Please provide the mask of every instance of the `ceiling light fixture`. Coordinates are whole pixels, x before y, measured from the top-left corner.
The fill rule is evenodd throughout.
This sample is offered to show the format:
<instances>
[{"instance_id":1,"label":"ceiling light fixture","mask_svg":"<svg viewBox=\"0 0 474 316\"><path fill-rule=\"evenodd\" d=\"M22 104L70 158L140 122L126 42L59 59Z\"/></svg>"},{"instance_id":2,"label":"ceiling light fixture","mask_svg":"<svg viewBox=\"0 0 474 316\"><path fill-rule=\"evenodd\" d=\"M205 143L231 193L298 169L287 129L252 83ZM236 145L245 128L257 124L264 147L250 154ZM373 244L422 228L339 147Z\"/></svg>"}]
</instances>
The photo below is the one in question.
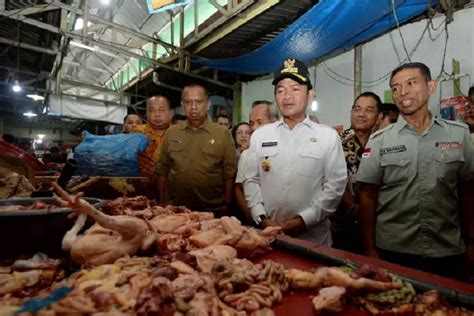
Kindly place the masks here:
<instances>
[{"instance_id":1,"label":"ceiling light fixture","mask_svg":"<svg viewBox=\"0 0 474 316\"><path fill-rule=\"evenodd\" d=\"M22 89L20 85L19 84L18 80L16 80L15 79L14 84L12 88L13 91L17 93L20 92L21 92Z\"/></svg>"},{"instance_id":2,"label":"ceiling light fixture","mask_svg":"<svg viewBox=\"0 0 474 316\"><path fill-rule=\"evenodd\" d=\"M27 117L36 117L37 115L37 114L30 111L26 112L24 112L23 115Z\"/></svg>"},{"instance_id":3,"label":"ceiling light fixture","mask_svg":"<svg viewBox=\"0 0 474 316\"><path fill-rule=\"evenodd\" d=\"M28 94L27 97L34 100L35 101L42 101L46 99L44 97L37 94Z\"/></svg>"},{"instance_id":4,"label":"ceiling light fixture","mask_svg":"<svg viewBox=\"0 0 474 316\"><path fill-rule=\"evenodd\" d=\"M101 0L101 2L100 0L101 4L105 5L109 5L110 4L110 0Z\"/></svg>"},{"instance_id":5,"label":"ceiling light fixture","mask_svg":"<svg viewBox=\"0 0 474 316\"><path fill-rule=\"evenodd\" d=\"M47 135L43 134L39 134L37 135L39 139L42 139Z\"/></svg>"}]
</instances>

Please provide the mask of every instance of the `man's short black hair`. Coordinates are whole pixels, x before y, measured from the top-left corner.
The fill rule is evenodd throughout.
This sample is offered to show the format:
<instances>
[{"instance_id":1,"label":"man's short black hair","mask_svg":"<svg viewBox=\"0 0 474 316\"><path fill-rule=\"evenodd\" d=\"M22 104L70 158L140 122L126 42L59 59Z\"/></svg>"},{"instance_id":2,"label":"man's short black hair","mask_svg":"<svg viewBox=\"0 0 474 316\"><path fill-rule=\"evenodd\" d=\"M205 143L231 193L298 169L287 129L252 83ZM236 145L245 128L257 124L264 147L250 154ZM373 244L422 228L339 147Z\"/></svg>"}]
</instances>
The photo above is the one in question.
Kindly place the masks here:
<instances>
[{"instance_id":1,"label":"man's short black hair","mask_svg":"<svg viewBox=\"0 0 474 316\"><path fill-rule=\"evenodd\" d=\"M192 88L199 87L203 89L205 94L206 98L209 98L209 93L206 87L198 83L189 83L184 86L181 93L181 98L183 93L186 88Z\"/></svg>"},{"instance_id":2,"label":"man's short black hair","mask_svg":"<svg viewBox=\"0 0 474 316\"><path fill-rule=\"evenodd\" d=\"M380 97L376 94L373 92L368 91L368 92L361 93L359 96L357 96L352 107L353 110L354 108L356 103L359 98L364 97L370 97L374 99L376 101L377 111L380 112L382 103Z\"/></svg>"},{"instance_id":3,"label":"man's short black hair","mask_svg":"<svg viewBox=\"0 0 474 316\"><path fill-rule=\"evenodd\" d=\"M229 120L230 120L228 115L224 114L219 114L217 117L217 119L221 117L224 118L225 118Z\"/></svg>"},{"instance_id":4,"label":"man's short black hair","mask_svg":"<svg viewBox=\"0 0 474 316\"><path fill-rule=\"evenodd\" d=\"M469 88L468 95L470 97L474 95L474 86L472 86Z\"/></svg>"},{"instance_id":5,"label":"man's short black hair","mask_svg":"<svg viewBox=\"0 0 474 316\"><path fill-rule=\"evenodd\" d=\"M389 112L399 113L399 109L398 108L395 104L391 103L383 103L381 107L381 112L383 116L383 117L387 116Z\"/></svg>"},{"instance_id":6,"label":"man's short black hair","mask_svg":"<svg viewBox=\"0 0 474 316\"><path fill-rule=\"evenodd\" d=\"M409 63L403 64L399 66L392 71L390 79L390 83L395 75L399 72L405 69L419 69L422 75L425 79L426 81L430 81L432 79L430 70L425 64L418 62L411 62L413 63Z\"/></svg>"}]
</instances>

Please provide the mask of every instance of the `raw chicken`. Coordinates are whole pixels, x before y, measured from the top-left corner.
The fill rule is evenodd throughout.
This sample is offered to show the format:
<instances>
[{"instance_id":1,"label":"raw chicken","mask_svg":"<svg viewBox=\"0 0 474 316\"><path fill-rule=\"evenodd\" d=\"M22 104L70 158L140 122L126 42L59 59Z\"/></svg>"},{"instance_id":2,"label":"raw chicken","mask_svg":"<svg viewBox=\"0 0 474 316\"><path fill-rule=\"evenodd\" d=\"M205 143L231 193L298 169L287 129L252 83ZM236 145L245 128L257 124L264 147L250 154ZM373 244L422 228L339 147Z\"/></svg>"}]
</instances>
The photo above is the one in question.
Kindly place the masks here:
<instances>
[{"instance_id":1,"label":"raw chicken","mask_svg":"<svg viewBox=\"0 0 474 316\"><path fill-rule=\"evenodd\" d=\"M197 264L199 268L202 272L210 273L214 264L220 261L226 260L231 261L237 257L237 251L232 247L225 245L212 245L205 248L191 251L188 253L196 257Z\"/></svg>"},{"instance_id":2,"label":"raw chicken","mask_svg":"<svg viewBox=\"0 0 474 316\"><path fill-rule=\"evenodd\" d=\"M335 267L322 267L313 272L304 271L296 269L291 269L285 270L285 275L290 282L290 286L294 289L316 289L325 286L337 286L344 287L349 292L354 292L362 290L377 292L385 291L400 288L401 284L397 282L385 282L377 281L365 278L354 279L347 273Z\"/></svg>"},{"instance_id":3,"label":"raw chicken","mask_svg":"<svg viewBox=\"0 0 474 316\"><path fill-rule=\"evenodd\" d=\"M238 252L239 256L244 257L252 257L256 255L264 253L270 250L270 242L276 234L280 232L281 228L272 228L263 231L259 234L255 229L242 226L238 220L234 217L223 216L218 222L213 222L213 227L208 230L199 232L189 237L189 240L194 244L201 248L213 245L228 245L234 247Z\"/></svg>"},{"instance_id":4,"label":"raw chicken","mask_svg":"<svg viewBox=\"0 0 474 316\"><path fill-rule=\"evenodd\" d=\"M345 288L336 286L329 287L323 288L318 292L320 293L311 300L316 311L320 311L325 310L329 311L334 312L342 311L344 305L342 300L343 296L346 292Z\"/></svg>"},{"instance_id":5,"label":"raw chicken","mask_svg":"<svg viewBox=\"0 0 474 316\"><path fill-rule=\"evenodd\" d=\"M74 197L70 195L55 183L53 185L61 198L56 197L57 202L64 206L72 207L79 215L72 229L65 234L62 244L64 250L69 251L74 262L83 265L97 265L111 263L123 256L135 254L142 245L145 238L148 227L144 220L129 216L110 216L102 213L96 209L86 201L81 198L82 194L78 194ZM87 216L92 217L100 227L94 226L82 235L77 235L85 223Z\"/></svg>"}]
</instances>

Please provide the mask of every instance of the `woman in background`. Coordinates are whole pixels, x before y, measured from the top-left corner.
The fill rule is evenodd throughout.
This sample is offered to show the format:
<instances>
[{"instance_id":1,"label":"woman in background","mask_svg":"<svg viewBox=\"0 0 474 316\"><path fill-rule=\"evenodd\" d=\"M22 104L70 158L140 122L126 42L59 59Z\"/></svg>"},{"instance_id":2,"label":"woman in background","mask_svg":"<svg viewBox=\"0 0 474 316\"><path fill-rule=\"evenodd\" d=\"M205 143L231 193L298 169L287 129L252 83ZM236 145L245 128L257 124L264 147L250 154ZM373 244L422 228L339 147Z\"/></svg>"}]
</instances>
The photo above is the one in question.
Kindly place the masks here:
<instances>
[{"instance_id":1,"label":"woman in background","mask_svg":"<svg viewBox=\"0 0 474 316\"><path fill-rule=\"evenodd\" d=\"M245 122L244 122L237 124L232 130L232 136L233 136L236 148L236 158L237 162L239 161L240 155L244 150L248 149L250 142L251 129L249 124Z\"/></svg>"},{"instance_id":2,"label":"woman in background","mask_svg":"<svg viewBox=\"0 0 474 316\"><path fill-rule=\"evenodd\" d=\"M123 133L133 133L133 132L137 126L142 124L142 120L141 119L138 115L134 114L129 114L124 118Z\"/></svg>"}]
</instances>

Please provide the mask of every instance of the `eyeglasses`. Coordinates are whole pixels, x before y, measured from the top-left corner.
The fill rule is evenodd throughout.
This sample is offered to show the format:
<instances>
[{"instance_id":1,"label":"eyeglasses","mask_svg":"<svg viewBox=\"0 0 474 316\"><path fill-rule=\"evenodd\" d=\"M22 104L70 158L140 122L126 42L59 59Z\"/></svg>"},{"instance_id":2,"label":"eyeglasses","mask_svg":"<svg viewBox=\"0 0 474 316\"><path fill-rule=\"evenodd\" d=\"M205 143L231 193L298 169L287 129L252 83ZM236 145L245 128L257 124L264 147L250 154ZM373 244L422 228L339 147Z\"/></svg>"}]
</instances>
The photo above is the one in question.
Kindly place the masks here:
<instances>
[{"instance_id":1,"label":"eyeglasses","mask_svg":"<svg viewBox=\"0 0 474 316\"><path fill-rule=\"evenodd\" d=\"M249 130L245 131L238 131L237 130L236 135L251 135L251 131Z\"/></svg>"}]
</instances>

